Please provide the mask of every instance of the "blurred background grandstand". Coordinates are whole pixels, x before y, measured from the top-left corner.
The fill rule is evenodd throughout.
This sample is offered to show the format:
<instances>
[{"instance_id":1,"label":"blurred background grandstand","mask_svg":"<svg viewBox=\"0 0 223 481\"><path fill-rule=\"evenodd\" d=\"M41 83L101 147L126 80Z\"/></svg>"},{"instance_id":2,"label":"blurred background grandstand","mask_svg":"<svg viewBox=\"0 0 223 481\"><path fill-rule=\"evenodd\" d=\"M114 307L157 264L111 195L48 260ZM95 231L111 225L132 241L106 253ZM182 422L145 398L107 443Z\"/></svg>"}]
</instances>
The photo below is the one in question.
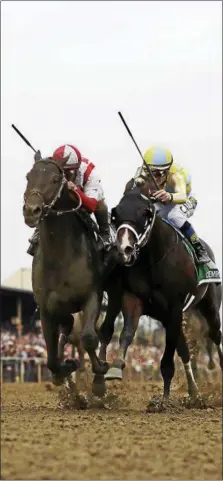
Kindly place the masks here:
<instances>
[{"instance_id":1,"label":"blurred background grandstand","mask_svg":"<svg viewBox=\"0 0 223 481\"><path fill-rule=\"evenodd\" d=\"M41 322L36 313L36 306L33 295L31 280L31 269L21 268L1 284L1 377L4 382L15 382L16 380L33 381L41 379L47 379L49 374L46 365L46 350L41 328ZM160 355L160 350L163 343L163 329L157 322L145 316L141 318L134 344L129 349L128 357L127 361L136 372L141 372L142 367L148 367L155 362L159 363ZM109 351L110 361L118 347L118 339L124 322L121 315L117 318L115 331ZM71 353L71 347L66 345L65 352L67 358ZM102 308L106 310L106 298Z\"/></svg>"},{"instance_id":2,"label":"blurred background grandstand","mask_svg":"<svg viewBox=\"0 0 223 481\"><path fill-rule=\"evenodd\" d=\"M4 382L39 382L51 379L46 364L46 350L41 328L41 322L36 311L36 306L33 295L31 280L31 269L21 268L1 284L1 380ZM142 316L140 320L138 329L133 344L129 347L126 360L127 368L126 373L132 378L160 378L160 371L159 367L164 345L165 333L160 323L146 316ZM121 313L116 320L114 336L108 350L108 361L111 362L117 351L119 345L118 340L124 322ZM206 356L206 352L202 349L199 360L200 366L207 362ZM65 357L71 356L71 345L65 346ZM106 298L103 303L103 310L106 310ZM86 361L89 359L86 353Z\"/></svg>"}]
</instances>

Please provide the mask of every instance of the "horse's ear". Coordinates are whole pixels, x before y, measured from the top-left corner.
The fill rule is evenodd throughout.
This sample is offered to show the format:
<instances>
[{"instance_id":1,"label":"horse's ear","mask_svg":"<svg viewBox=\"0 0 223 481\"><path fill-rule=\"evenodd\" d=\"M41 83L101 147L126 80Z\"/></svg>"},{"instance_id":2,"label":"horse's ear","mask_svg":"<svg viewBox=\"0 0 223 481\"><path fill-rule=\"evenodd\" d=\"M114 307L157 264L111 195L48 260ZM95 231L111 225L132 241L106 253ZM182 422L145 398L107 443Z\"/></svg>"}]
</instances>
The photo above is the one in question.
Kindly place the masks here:
<instances>
[{"instance_id":1,"label":"horse's ear","mask_svg":"<svg viewBox=\"0 0 223 481\"><path fill-rule=\"evenodd\" d=\"M64 167L68 161L70 156L70 153L69 155L60 160L60 167L63 168L64 168Z\"/></svg>"},{"instance_id":2,"label":"horse's ear","mask_svg":"<svg viewBox=\"0 0 223 481\"><path fill-rule=\"evenodd\" d=\"M41 158L41 153L39 149L35 154L34 157L34 161L36 162L40 160L41 160L42 156Z\"/></svg>"},{"instance_id":3,"label":"horse's ear","mask_svg":"<svg viewBox=\"0 0 223 481\"><path fill-rule=\"evenodd\" d=\"M131 191L134 185L134 178L130 179L130 181L128 181L125 187L124 193L123 195L127 194L130 190Z\"/></svg>"}]
</instances>

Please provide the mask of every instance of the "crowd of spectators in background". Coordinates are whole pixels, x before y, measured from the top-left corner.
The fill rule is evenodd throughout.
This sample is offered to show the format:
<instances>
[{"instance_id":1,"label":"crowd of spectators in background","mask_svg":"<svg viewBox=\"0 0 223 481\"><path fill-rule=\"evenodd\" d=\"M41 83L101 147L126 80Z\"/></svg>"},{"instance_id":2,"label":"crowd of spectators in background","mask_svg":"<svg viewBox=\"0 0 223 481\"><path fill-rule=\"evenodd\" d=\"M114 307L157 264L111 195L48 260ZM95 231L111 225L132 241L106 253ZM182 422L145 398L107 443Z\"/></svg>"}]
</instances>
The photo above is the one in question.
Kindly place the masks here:
<instances>
[{"instance_id":1,"label":"crowd of spectators in background","mask_svg":"<svg viewBox=\"0 0 223 481\"><path fill-rule=\"evenodd\" d=\"M4 382L14 382L21 377L21 359L24 371L23 374L25 382L34 382L38 380L38 363L40 366L42 380L50 380L50 374L46 365L47 356L45 342L40 328L38 333L31 332L24 335L19 335L9 330L1 330L1 357L2 361L1 366L1 373ZM162 356L164 344L164 338L162 334L160 337L160 330L156 329L153 333L146 337L141 334L136 337L133 344L128 349L126 360L126 366L131 369L132 377L139 378L143 375L144 378L160 379L160 360ZM119 345L118 341L119 335L117 332L108 348L108 362L115 358ZM71 357L71 345L65 345L65 358ZM204 353L200 353L200 362L207 363L207 357ZM85 357L87 362L88 356L86 352ZM156 335L159 330L159 336Z\"/></svg>"},{"instance_id":2,"label":"crowd of spectators in background","mask_svg":"<svg viewBox=\"0 0 223 481\"><path fill-rule=\"evenodd\" d=\"M19 336L11 331L1 330L1 355L3 366L3 371L4 381L13 381L19 373L17 372L20 368L20 364L19 360L23 360L24 370L24 381L35 381L37 376L35 366L41 362L41 368L47 378L47 368L45 371L44 367L47 357L45 342L41 332L37 333L30 332L29 334ZM162 352L159 347L147 345L142 345L135 342L129 347L126 360L127 366L131 367L135 373L141 373L142 370L147 371L155 367L158 369ZM110 345L108 349L108 361L112 361L116 354L119 347L117 336L115 336L114 340ZM71 345L65 345L65 358L69 358L71 355ZM85 352L85 359L88 360L88 356Z\"/></svg>"}]
</instances>

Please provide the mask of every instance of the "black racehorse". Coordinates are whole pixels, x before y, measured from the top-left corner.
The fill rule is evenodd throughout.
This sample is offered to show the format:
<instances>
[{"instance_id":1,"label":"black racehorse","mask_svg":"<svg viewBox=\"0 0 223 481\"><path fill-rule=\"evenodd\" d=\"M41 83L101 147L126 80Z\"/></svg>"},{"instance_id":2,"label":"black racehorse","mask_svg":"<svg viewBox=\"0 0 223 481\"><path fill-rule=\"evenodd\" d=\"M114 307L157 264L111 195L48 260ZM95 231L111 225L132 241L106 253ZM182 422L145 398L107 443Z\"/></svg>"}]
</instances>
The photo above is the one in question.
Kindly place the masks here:
<instances>
[{"instance_id":1,"label":"black racehorse","mask_svg":"<svg viewBox=\"0 0 223 481\"><path fill-rule=\"evenodd\" d=\"M96 247L93 233L86 220L79 195L74 193L71 200L63 170L50 158L41 160L36 157L33 167L27 175L27 185L24 196L23 214L26 224L31 227L39 227L39 241L33 261L32 272L32 281L35 300L40 309L40 315L44 336L46 343L48 360L47 364L53 375L54 382L59 384L77 368L77 362L73 360L66 362L61 361L58 356L58 340L60 328L67 337L73 328L73 319L72 314L83 310L83 326L82 339L84 348L88 352L92 365L93 373L104 374L108 367L107 363L100 361L96 354L98 343L98 337L95 330L95 325L100 313L103 293L101 274L102 262ZM65 158L64 164L69 159Z\"/></svg>"},{"instance_id":2,"label":"black racehorse","mask_svg":"<svg viewBox=\"0 0 223 481\"><path fill-rule=\"evenodd\" d=\"M113 211L113 220L117 229L117 246L124 267L119 266L115 269L109 282L111 284L107 314L99 334L102 344L100 356L105 359L106 347L110 341L113 330L113 322L119 310L123 309L124 319L124 327L121 337L119 357L104 377L108 379L120 377L120 371L124 366L124 360L127 349L133 339L140 315L146 314L162 322L166 330L166 342L165 349L161 362L161 371L164 382L164 400L169 397L171 383L174 373L174 356L176 348L184 363L189 385L189 395L197 396L197 389L191 368L189 352L182 326L183 317L187 315L186 304L189 295L195 296L190 308L199 310L205 318L209 327L209 335L212 341L216 344L219 355L221 367L223 367L223 358L221 345L222 337L220 328L219 303L219 290L221 286L212 283L199 286L194 261L181 238L175 229L160 218L156 213L154 205L150 199L142 193L139 187L135 187L123 197L118 205ZM207 246L210 255L212 255L211 249Z\"/></svg>"}]
</instances>

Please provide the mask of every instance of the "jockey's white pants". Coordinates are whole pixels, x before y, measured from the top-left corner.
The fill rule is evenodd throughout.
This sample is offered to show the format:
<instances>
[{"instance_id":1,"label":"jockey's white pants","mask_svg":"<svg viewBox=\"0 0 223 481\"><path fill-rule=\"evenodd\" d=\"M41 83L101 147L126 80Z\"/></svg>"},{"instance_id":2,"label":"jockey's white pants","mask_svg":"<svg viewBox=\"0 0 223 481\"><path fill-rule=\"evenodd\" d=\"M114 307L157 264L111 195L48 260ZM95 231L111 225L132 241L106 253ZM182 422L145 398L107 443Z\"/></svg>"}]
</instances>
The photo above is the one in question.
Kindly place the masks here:
<instances>
[{"instance_id":1,"label":"jockey's white pants","mask_svg":"<svg viewBox=\"0 0 223 481\"><path fill-rule=\"evenodd\" d=\"M165 205L161 203L160 202L155 204L156 209L160 216L161 217L167 220L173 225L177 228L180 229L183 225L193 214L195 209L192 205L188 198L187 203L181 204L165 204Z\"/></svg>"}]
</instances>

